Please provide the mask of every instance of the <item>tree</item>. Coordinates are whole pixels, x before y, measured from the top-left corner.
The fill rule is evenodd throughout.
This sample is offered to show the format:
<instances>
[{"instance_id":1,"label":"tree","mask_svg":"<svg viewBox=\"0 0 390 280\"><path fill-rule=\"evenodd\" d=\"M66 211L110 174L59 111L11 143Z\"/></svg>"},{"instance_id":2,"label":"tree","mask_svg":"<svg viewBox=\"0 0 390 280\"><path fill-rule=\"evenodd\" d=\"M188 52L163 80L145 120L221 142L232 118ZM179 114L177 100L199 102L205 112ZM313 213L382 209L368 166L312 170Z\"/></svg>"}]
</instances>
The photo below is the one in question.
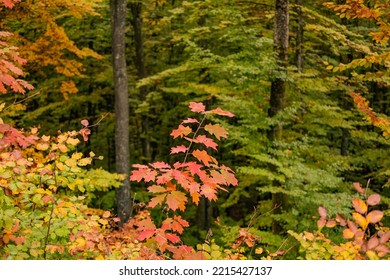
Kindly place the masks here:
<instances>
[{"instance_id":1,"label":"tree","mask_svg":"<svg viewBox=\"0 0 390 280\"><path fill-rule=\"evenodd\" d=\"M271 84L270 107L268 111L268 116L272 118L283 112L285 106L286 84L286 74L288 61L289 21L289 0L276 0L275 5L274 39L274 47L277 57L277 61L280 68L280 76L274 79ZM282 213L284 201L284 195L280 193L274 193L272 196L273 205L274 209L273 213L278 214ZM282 127L280 124L276 124L271 127L268 138L272 142L282 140ZM275 220L273 223L273 233L279 233L282 229L279 223Z\"/></svg>"},{"instance_id":2,"label":"tree","mask_svg":"<svg viewBox=\"0 0 390 280\"><path fill-rule=\"evenodd\" d=\"M128 84L125 49L126 19L126 0L112 0L112 15L113 19L112 23L113 33L112 53L113 59L114 84L115 98L116 129L115 130L115 153L116 171L121 174L126 174L126 177L123 181L123 185L118 189L116 194L118 215L120 219L120 226L127 222L131 214L130 187L129 175L130 171L130 157L129 134L129 107Z\"/></svg>"}]
</instances>

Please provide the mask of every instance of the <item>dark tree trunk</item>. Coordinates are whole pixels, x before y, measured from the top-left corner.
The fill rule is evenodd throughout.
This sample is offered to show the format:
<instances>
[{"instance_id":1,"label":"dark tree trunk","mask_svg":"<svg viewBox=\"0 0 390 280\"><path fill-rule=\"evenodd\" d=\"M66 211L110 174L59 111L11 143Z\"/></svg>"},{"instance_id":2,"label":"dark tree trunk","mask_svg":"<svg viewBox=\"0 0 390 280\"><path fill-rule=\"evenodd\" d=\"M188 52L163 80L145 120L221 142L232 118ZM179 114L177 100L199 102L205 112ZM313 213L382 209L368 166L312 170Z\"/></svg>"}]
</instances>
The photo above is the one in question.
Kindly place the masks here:
<instances>
[{"instance_id":1,"label":"dark tree trunk","mask_svg":"<svg viewBox=\"0 0 390 280\"><path fill-rule=\"evenodd\" d=\"M112 47L114 82L116 123L115 134L115 152L116 172L127 175L122 185L116 192L118 218L120 218L120 227L129 220L131 211L130 188L129 176L130 170L129 132L129 109L128 86L127 69L126 65L125 48L126 14L126 0L112 0L111 5L113 19L112 24L113 36Z\"/></svg>"},{"instance_id":2,"label":"dark tree trunk","mask_svg":"<svg viewBox=\"0 0 390 280\"><path fill-rule=\"evenodd\" d=\"M142 9L142 2L134 2L129 4L131 9L132 17L131 22L133 29L134 34L135 54L135 60L137 72L138 79L146 78L146 69L144 59L144 50L142 30L142 19L141 15ZM149 123L149 119L147 115L143 115L142 118L142 132L143 136L142 139L142 144L144 161L147 162L151 160L151 149L150 140ZM146 86L140 87L140 97L142 101L145 101L148 91Z\"/></svg>"},{"instance_id":3,"label":"dark tree trunk","mask_svg":"<svg viewBox=\"0 0 390 280\"><path fill-rule=\"evenodd\" d=\"M279 71L286 73L288 60L289 20L289 0L276 0L275 5L274 39L274 49L277 55ZM277 78L272 81L271 87L270 106L268 113L268 116L272 118L282 111L284 110L285 105L286 83L284 78ZM272 214L281 214L285 201L285 196L281 193L274 193L272 196L272 201L274 210ZM277 124L271 127L268 136L271 143L282 139L282 127ZM274 218L272 225L272 230L276 235L282 231L282 225ZM275 181L273 185L281 187L280 183Z\"/></svg>"},{"instance_id":4,"label":"dark tree trunk","mask_svg":"<svg viewBox=\"0 0 390 280\"><path fill-rule=\"evenodd\" d=\"M303 0L297 0L297 9L298 23L296 39L297 48L296 52L297 58L297 68L299 72L301 72L303 67L303 45L304 27L303 16L302 7L301 9Z\"/></svg>"}]
</instances>

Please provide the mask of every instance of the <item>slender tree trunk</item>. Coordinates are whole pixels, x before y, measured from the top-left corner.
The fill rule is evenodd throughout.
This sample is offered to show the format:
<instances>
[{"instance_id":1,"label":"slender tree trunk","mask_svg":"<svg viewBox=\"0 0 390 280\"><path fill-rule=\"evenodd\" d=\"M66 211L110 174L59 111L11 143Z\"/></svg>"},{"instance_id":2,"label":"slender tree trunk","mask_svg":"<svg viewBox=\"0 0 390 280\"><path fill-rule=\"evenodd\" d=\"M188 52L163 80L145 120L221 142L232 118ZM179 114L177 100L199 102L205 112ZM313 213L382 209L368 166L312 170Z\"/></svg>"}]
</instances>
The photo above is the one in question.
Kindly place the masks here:
<instances>
[{"instance_id":1,"label":"slender tree trunk","mask_svg":"<svg viewBox=\"0 0 390 280\"><path fill-rule=\"evenodd\" d=\"M288 60L289 20L289 0L276 0L275 5L274 39L274 49L277 55L279 70L286 73ZM272 81L271 87L270 106L268 113L268 116L272 118L283 110L285 106L286 83L284 78L277 78ZM274 193L272 196L272 201L274 210L272 214L281 214L285 200L283 193ZM282 139L282 128L279 124L272 126L268 134L268 137L271 143ZM272 230L276 235L282 231L282 225L274 218L272 225ZM281 187L279 182L275 181L273 185Z\"/></svg>"},{"instance_id":2,"label":"slender tree trunk","mask_svg":"<svg viewBox=\"0 0 390 280\"><path fill-rule=\"evenodd\" d=\"M126 14L126 0L112 0L111 4L113 21L112 19L113 41L112 46L114 81L115 101L116 129L115 127L115 150L116 172L122 174L126 175L122 185L116 192L118 218L120 218L120 226L127 222L130 217L131 210L130 189L129 175L130 171L129 131L129 109L128 86L127 69L126 65L125 48Z\"/></svg>"},{"instance_id":3,"label":"slender tree trunk","mask_svg":"<svg viewBox=\"0 0 390 280\"><path fill-rule=\"evenodd\" d=\"M142 2L133 2L129 4L132 14L131 24L132 24L134 34L135 52L135 59L138 79L146 78L146 69L144 59L144 50L142 28L142 14L141 16L142 8ZM142 144L144 161L149 162L151 159L151 149L150 140L149 123L149 119L147 115L142 117L142 132L143 136L142 140ZM142 101L145 101L148 91L146 86L140 87L140 97Z\"/></svg>"},{"instance_id":4,"label":"slender tree trunk","mask_svg":"<svg viewBox=\"0 0 390 280\"><path fill-rule=\"evenodd\" d=\"M304 26L302 8L301 8L303 0L297 0L297 5L298 5L297 9L298 23L296 39L297 49L297 68L299 72L301 72L303 67L303 42L304 30Z\"/></svg>"}]
</instances>

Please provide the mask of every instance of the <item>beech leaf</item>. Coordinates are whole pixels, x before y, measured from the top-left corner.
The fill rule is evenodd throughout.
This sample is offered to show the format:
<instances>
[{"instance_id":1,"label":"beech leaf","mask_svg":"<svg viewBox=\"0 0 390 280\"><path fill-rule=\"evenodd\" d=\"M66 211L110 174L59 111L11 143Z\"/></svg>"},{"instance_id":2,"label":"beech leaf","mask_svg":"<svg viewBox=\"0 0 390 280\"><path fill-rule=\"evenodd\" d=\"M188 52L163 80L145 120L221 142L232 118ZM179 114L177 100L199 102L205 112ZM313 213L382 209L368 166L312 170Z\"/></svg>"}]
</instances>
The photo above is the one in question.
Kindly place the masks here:
<instances>
[{"instance_id":1,"label":"beech leaf","mask_svg":"<svg viewBox=\"0 0 390 280\"><path fill-rule=\"evenodd\" d=\"M374 223L372 224L379 222L383 217L384 213L382 211L376 210L372 210L374 211L369 212L367 216L367 219L368 223Z\"/></svg>"},{"instance_id":2,"label":"beech leaf","mask_svg":"<svg viewBox=\"0 0 390 280\"><path fill-rule=\"evenodd\" d=\"M367 204L371 206L374 206L380 203L381 198L379 194L374 194L370 195L367 199Z\"/></svg>"},{"instance_id":3,"label":"beech leaf","mask_svg":"<svg viewBox=\"0 0 390 280\"><path fill-rule=\"evenodd\" d=\"M353 198L352 201L353 206L356 211L361 214L365 214L366 213L368 208L367 207L366 203L362 200L358 198Z\"/></svg>"}]
</instances>

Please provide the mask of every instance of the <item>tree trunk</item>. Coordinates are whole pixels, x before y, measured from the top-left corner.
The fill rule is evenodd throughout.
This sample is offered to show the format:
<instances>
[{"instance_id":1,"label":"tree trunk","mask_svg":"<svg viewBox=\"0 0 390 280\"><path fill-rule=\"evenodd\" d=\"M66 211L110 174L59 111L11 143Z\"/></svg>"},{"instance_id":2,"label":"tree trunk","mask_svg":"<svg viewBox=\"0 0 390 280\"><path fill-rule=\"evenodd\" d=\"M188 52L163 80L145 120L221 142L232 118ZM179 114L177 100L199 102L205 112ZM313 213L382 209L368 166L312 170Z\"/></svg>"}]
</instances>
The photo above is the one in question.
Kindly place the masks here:
<instances>
[{"instance_id":1,"label":"tree trunk","mask_svg":"<svg viewBox=\"0 0 390 280\"><path fill-rule=\"evenodd\" d=\"M144 61L144 50L142 30L142 19L141 15L142 9L142 2L134 2L129 4L132 14L131 24L132 24L134 34L135 52L135 60L137 72L138 79L146 78L146 69ZM142 118L142 135L143 133L142 141L143 155L145 163L151 161L151 149L150 140L149 123L149 119L147 115L143 115ZM140 95L141 101L145 101L148 91L146 86L142 86L140 89Z\"/></svg>"},{"instance_id":2,"label":"tree trunk","mask_svg":"<svg viewBox=\"0 0 390 280\"><path fill-rule=\"evenodd\" d=\"M289 18L289 0L276 0L275 5L274 39L274 49L277 55L279 71L286 73L288 60ZM286 83L284 77L280 78L273 79L271 86L270 107L267 115L271 118L275 116L283 110L285 106ZM273 193L272 198L273 210L274 208L273 214L281 214L285 200L285 196L281 193ZM271 143L282 139L282 127L277 124L272 126L268 134L268 137ZM280 233L282 229L281 223L274 218L272 225L272 231L276 234ZM279 182L275 181L274 186L281 187Z\"/></svg>"},{"instance_id":3,"label":"tree trunk","mask_svg":"<svg viewBox=\"0 0 390 280\"><path fill-rule=\"evenodd\" d=\"M126 0L112 0L111 5L113 19L112 24L113 37L112 46L114 81L115 103L116 126L115 131L115 150L116 172L122 174L126 175L122 185L116 192L118 218L120 218L120 226L127 222L130 217L131 210L130 189L129 175L130 171L129 131L129 110L128 87L127 69L126 65L125 48L126 14Z\"/></svg>"},{"instance_id":4,"label":"tree trunk","mask_svg":"<svg viewBox=\"0 0 390 280\"><path fill-rule=\"evenodd\" d=\"M304 26L302 8L301 9L303 0L297 0L297 9L298 23L296 39L297 48L296 52L297 58L297 68L299 72L301 72L303 67L303 44Z\"/></svg>"}]
</instances>

